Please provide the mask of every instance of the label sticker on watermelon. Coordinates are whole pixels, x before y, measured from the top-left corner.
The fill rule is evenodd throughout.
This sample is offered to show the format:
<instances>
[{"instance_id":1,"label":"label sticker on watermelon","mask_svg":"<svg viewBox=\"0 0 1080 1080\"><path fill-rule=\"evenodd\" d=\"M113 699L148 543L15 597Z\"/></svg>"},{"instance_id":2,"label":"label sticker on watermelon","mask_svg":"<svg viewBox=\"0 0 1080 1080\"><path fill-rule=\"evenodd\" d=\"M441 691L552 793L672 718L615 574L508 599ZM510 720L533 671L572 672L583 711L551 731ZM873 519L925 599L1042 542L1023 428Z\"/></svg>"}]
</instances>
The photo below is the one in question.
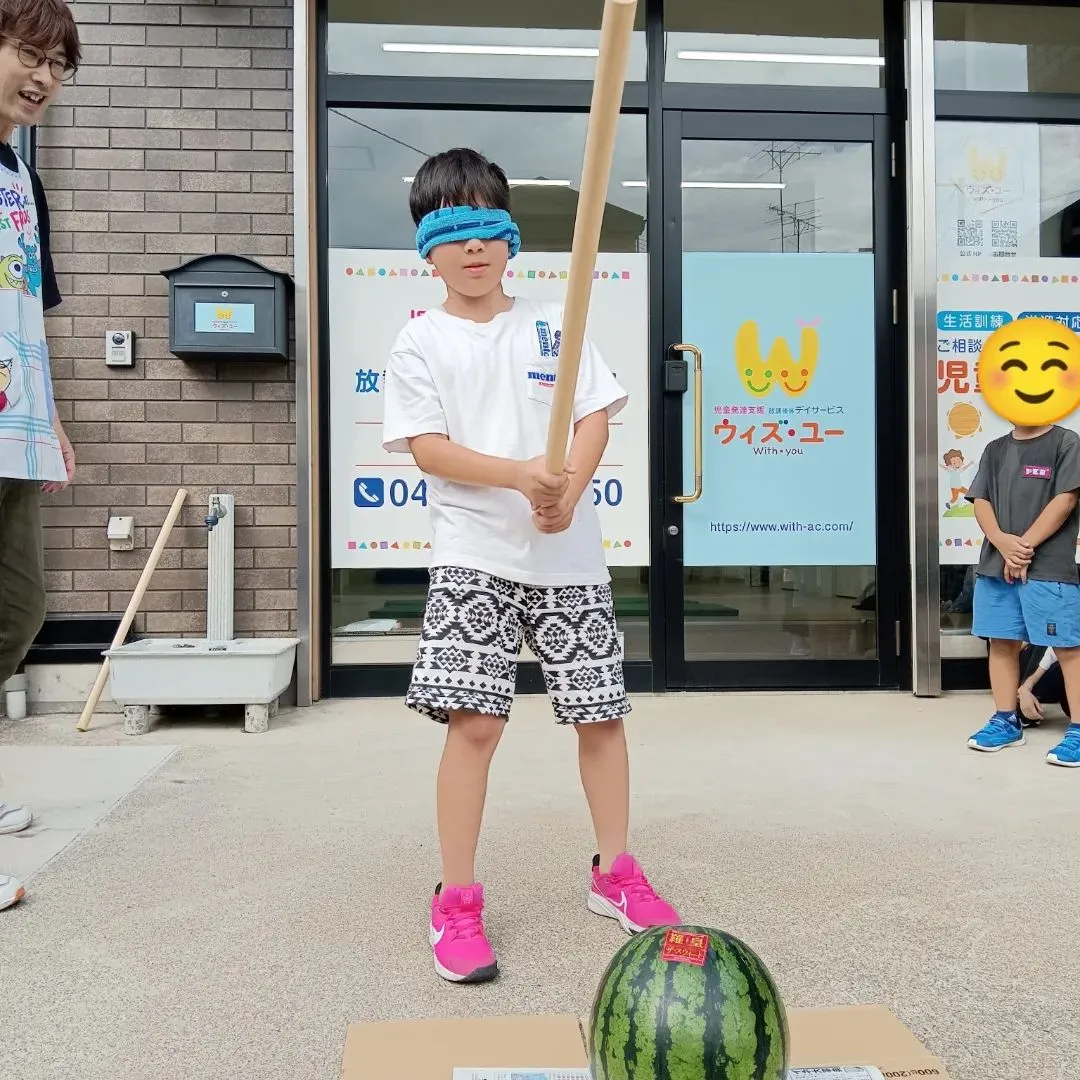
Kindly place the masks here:
<instances>
[{"instance_id":1,"label":"label sticker on watermelon","mask_svg":"<svg viewBox=\"0 0 1080 1080\"><path fill-rule=\"evenodd\" d=\"M662 961L690 963L703 967L707 958L709 946L708 934L696 934L670 929L665 936L661 957Z\"/></svg>"},{"instance_id":2,"label":"label sticker on watermelon","mask_svg":"<svg viewBox=\"0 0 1080 1080\"><path fill-rule=\"evenodd\" d=\"M862 1067L850 1066L842 1067L814 1067L790 1068L787 1074L787 1080L884 1080L883 1074L876 1067L866 1066Z\"/></svg>"}]
</instances>

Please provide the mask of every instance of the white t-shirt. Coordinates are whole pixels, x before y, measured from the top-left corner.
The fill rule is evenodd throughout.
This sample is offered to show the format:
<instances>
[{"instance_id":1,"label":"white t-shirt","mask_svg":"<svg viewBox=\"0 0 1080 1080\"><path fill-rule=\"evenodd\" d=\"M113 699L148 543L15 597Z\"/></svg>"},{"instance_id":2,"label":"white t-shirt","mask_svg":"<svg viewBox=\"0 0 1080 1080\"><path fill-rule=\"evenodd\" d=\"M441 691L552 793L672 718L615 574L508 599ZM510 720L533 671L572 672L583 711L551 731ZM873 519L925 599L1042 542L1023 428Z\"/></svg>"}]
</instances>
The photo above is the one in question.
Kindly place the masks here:
<instances>
[{"instance_id":1,"label":"white t-shirt","mask_svg":"<svg viewBox=\"0 0 1080 1080\"><path fill-rule=\"evenodd\" d=\"M445 434L451 441L482 454L524 461L545 454L553 388L558 362L547 345L561 329L562 306L517 297L512 308L487 323L472 322L435 309L410 322L397 337L386 371L382 446L391 453L409 453L408 439L427 433ZM537 531L527 499L518 491L459 484L426 477L433 532L431 566L463 566L523 584L546 586L601 584L610 582L591 482L586 488L568 530L551 536ZM610 419L626 405L627 395L587 338L582 350L573 416L574 423L597 411L606 410Z\"/></svg>"}]
</instances>

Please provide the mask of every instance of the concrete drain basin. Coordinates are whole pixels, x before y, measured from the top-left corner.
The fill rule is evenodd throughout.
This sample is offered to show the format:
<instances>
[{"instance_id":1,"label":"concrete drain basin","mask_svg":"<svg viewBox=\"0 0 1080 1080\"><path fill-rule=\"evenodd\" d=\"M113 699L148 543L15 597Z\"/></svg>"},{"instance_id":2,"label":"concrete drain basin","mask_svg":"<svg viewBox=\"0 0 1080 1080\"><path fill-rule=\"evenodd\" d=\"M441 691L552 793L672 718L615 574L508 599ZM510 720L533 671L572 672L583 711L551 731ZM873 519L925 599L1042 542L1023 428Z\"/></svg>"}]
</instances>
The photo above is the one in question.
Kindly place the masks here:
<instances>
[{"instance_id":1,"label":"concrete drain basin","mask_svg":"<svg viewBox=\"0 0 1080 1080\"><path fill-rule=\"evenodd\" d=\"M267 730L269 718L276 713L278 699L291 683L298 638L256 638L218 642L196 639L153 638L141 640L104 652L110 663L111 698L125 709L125 732L143 735L150 727L149 709L153 706L245 705L245 730L255 732Z\"/></svg>"}]
</instances>

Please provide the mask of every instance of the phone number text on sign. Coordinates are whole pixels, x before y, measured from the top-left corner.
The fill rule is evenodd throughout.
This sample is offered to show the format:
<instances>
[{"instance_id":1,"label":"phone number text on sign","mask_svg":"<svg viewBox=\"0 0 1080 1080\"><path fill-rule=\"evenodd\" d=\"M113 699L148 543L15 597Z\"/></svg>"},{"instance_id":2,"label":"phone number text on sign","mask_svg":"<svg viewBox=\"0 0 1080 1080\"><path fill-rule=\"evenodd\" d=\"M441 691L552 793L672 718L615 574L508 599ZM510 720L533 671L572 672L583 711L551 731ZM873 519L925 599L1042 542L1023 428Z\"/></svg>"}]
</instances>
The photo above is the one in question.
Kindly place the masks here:
<instances>
[{"instance_id":1,"label":"phone number text on sign","mask_svg":"<svg viewBox=\"0 0 1080 1080\"><path fill-rule=\"evenodd\" d=\"M430 524L427 516L428 484L425 478L416 479L416 469L405 465L400 476L359 475L353 480L351 502L356 511L364 511L357 518L352 536L345 540L347 552L376 560L376 565L390 567L413 567L426 564L427 556L415 554L430 552ZM591 482L591 504L600 511L617 509L623 504L625 496L623 481L613 476L598 475ZM627 557L635 545L632 537L608 536L610 529L605 527L604 548L610 555L625 552ZM374 526L371 530L363 526L369 515ZM392 513L391 519L383 516Z\"/></svg>"},{"instance_id":2,"label":"phone number text on sign","mask_svg":"<svg viewBox=\"0 0 1080 1080\"><path fill-rule=\"evenodd\" d=\"M395 508L406 508L411 501L425 508L428 504L426 480L420 480L412 489L406 479L396 478L387 485L384 477L359 477L354 481L353 494L354 505L360 509L382 509L388 504ZM593 506L619 507L623 500L623 484L616 478L603 479L598 477L592 480Z\"/></svg>"}]
</instances>

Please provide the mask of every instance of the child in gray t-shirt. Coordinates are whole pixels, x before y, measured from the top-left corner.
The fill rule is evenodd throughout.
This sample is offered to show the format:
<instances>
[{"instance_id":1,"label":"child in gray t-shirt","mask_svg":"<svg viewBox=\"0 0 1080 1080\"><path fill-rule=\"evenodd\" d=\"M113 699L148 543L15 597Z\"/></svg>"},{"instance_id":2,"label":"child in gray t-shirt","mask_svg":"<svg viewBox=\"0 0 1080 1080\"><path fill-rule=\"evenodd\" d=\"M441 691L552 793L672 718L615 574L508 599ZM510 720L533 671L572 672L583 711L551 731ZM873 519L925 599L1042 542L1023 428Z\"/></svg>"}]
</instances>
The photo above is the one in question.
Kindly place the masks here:
<instances>
[{"instance_id":1,"label":"child in gray t-shirt","mask_svg":"<svg viewBox=\"0 0 1080 1080\"><path fill-rule=\"evenodd\" d=\"M973 749L992 752L1025 742L1024 728L1017 716L1020 651L1024 642L1055 649L1072 706L1080 705L1080 575L1075 557L1080 530L1080 434L1054 424L1035 429L1018 427L987 445L966 499L974 504L975 516L985 536L977 568L972 634L989 640L989 671L996 712L985 727L971 737L968 744ZM1057 765L1080 767L1080 724L1071 724L1063 741L1048 754L1047 761Z\"/></svg>"}]
</instances>

